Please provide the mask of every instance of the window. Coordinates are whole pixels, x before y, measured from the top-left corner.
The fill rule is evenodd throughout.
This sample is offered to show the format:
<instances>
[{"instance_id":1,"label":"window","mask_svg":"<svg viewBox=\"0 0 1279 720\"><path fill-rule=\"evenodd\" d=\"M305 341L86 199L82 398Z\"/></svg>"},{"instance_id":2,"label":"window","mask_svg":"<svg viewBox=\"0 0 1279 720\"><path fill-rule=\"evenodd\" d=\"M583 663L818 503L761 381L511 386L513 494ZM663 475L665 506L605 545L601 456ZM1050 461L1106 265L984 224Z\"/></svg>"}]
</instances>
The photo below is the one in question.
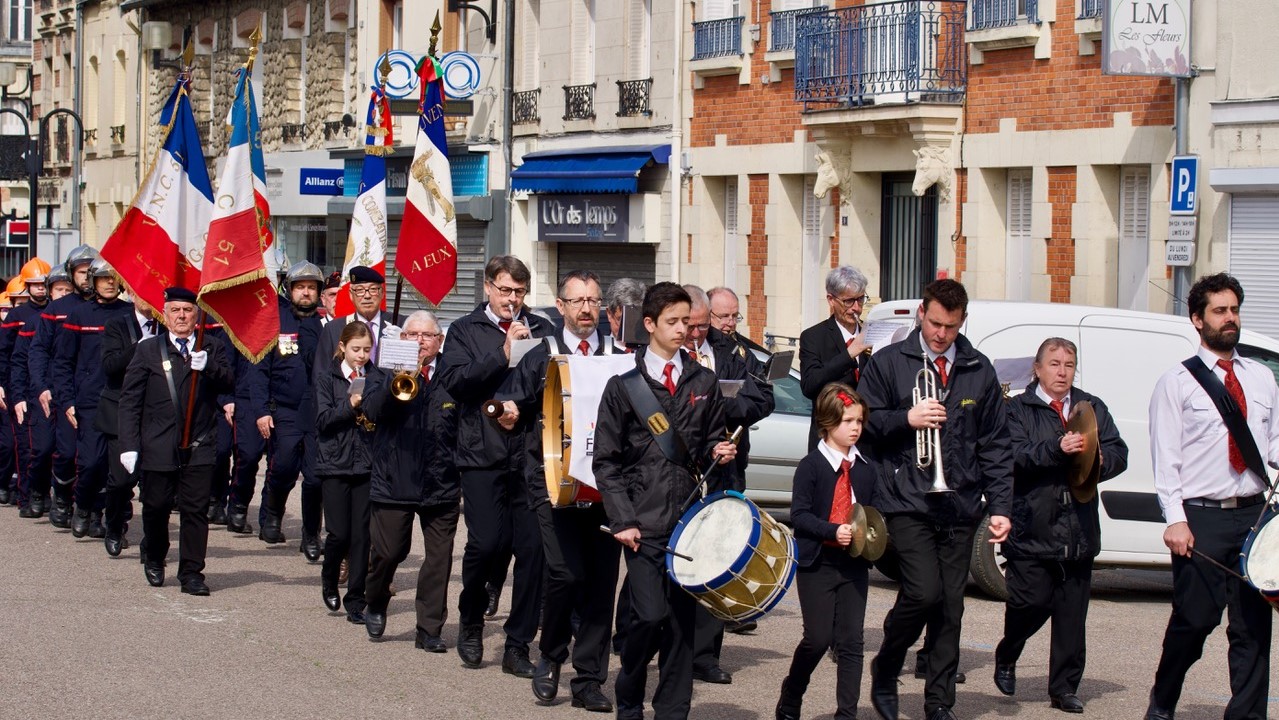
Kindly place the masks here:
<instances>
[{"instance_id":1,"label":"window","mask_svg":"<svg viewBox=\"0 0 1279 720\"><path fill-rule=\"evenodd\" d=\"M723 263L724 285L728 287L738 287L737 271L741 240L739 232L738 213L738 180L736 176L725 178L724 213L725 222L724 237L724 250Z\"/></svg>"},{"instance_id":2,"label":"window","mask_svg":"<svg viewBox=\"0 0 1279 720\"><path fill-rule=\"evenodd\" d=\"M650 78L650 50L651 0L629 0L626 7L627 11L626 26L627 30L626 47L627 72L625 78L635 80Z\"/></svg>"},{"instance_id":3,"label":"window","mask_svg":"<svg viewBox=\"0 0 1279 720\"><path fill-rule=\"evenodd\" d=\"M116 53L112 80L113 90L112 126L119 127L126 125L126 111L132 104L128 99L128 77L125 52L121 50Z\"/></svg>"},{"instance_id":4,"label":"window","mask_svg":"<svg viewBox=\"0 0 1279 720\"><path fill-rule=\"evenodd\" d=\"M9 6L8 39L12 41L21 40L31 41L32 37L32 0L9 0Z\"/></svg>"},{"instance_id":5,"label":"window","mask_svg":"<svg viewBox=\"0 0 1279 720\"><path fill-rule=\"evenodd\" d=\"M539 78L538 68L539 60L539 26L540 0L523 0L518 7L519 12L518 27L521 29L516 41L520 44L518 55L520 66L518 75L519 81L518 89L524 91L534 90L538 88Z\"/></svg>"},{"instance_id":6,"label":"window","mask_svg":"<svg viewBox=\"0 0 1279 720\"><path fill-rule=\"evenodd\" d=\"M705 0L702 6L702 15L701 20L715 20L732 18L742 16L741 0Z\"/></svg>"},{"instance_id":7,"label":"window","mask_svg":"<svg viewBox=\"0 0 1279 720\"><path fill-rule=\"evenodd\" d=\"M404 5L403 0L396 0L391 11L392 37L392 42L391 47L398 49L404 47L403 38L403 27Z\"/></svg>"},{"instance_id":8,"label":"window","mask_svg":"<svg viewBox=\"0 0 1279 720\"><path fill-rule=\"evenodd\" d=\"M1032 271L1031 265L1032 175L1030 169L1010 169L1007 174L1006 238L1007 258L1007 300L1029 300Z\"/></svg>"},{"instance_id":9,"label":"window","mask_svg":"<svg viewBox=\"0 0 1279 720\"><path fill-rule=\"evenodd\" d=\"M595 79L594 34L594 0L574 0L571 11L570 28L570 36L573 40L570 85L585 85L593 83Z\"/></svg>"},{"instance_id":10,"label":"window","mask_svg":"<svg viewBox=\"0 0 1279 720\"><path fill-rule=\"evenodd\" d=\"M826 313L826 305L824 301L824 280L823 263L825 257L821 227L821 217L823 201L814 195L816 176L805 176L802 191L802 276L817 286L802 288L803 304L801 308L802 323L806 327L819 321Z\"/></svg>"},{"instance_id":11,"label":"window","mask_svg":"<svg viewBox=\"0 0 1279 720\"><path fill-rule=\"evenodd\" d=\"M1150 171L1148 167L1126 167L1121 171L1118 239L1117 286L1117 307L1136 310L1147 310L1147 280L1149 273L1149 220L1150 198Z\"/></svg>"},{"instance_id":12,"label":"window","mask_svg":"<svg viewBox=\"0 0 1279 720\"><path fill-rule=\"evenodd\" d=\"M99 125L98 114L98 87L100 82L99 59L95 56L91 56L88 63L88 77L84 87L83 123L86 130L97 130Z\"/></svg>"}]
</instances>

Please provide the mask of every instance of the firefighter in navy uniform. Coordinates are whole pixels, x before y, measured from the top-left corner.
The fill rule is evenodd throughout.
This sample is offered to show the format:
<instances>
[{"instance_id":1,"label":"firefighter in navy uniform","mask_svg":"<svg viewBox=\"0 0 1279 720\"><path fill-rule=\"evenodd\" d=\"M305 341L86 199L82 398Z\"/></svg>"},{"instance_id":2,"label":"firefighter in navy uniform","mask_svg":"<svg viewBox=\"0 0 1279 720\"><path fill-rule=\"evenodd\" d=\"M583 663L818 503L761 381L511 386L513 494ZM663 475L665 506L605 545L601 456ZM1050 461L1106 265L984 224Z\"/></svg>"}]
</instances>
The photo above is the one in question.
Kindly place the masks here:
<instances>
[{"instance_id":1,"label":"firefighter in navy uniform","mask_svg":"<svg viewBox=\"0 0 1279 720\"><path fill-rule=\"evenodd\" d=\"M50 525L61 528L69 528L71 524L76 476L76 431L69 419L55 403L53 398L51 372L53 347L65 320L72 310L89 301L93 293L89 275L91 263L98 257L95 249L82 244L71 251L64 266L74 285L74 291L62 297L53 299L41 314L30 344L28 362L29 374L29 389L36 402L35 408L48 419L53 435L52 467L54 506L49 512Z\"/></svg>"},{"instance_id":2,"label":"firefighter in navy uniform","mask_svg":"<svg viewBox=\"0 0 1279 720\"><path fill-rule=\"evenodd\" d=\"M106 440L96 426L95 421L100 396L107 383L102 362L102 340L107 322L117 316L127 317L133 313L133 305L120 299L120 282L106 261L99 259L91 264L90 280L94 290L94 301L81 304L69 313L56 339L50 375L54 393L54 403L77 431L76 463L77 481L74 488L75 512L71 528L73 536L102 538L105 534L102 522L108 471Z\"/></svg>"},{"instance_id":3,"label":"firefighter in navy uniform","mask_svg":"<svg viewBox=\"0 0 1279 720\"><path fill-rule=\"evenodd\" d=\"M126 470L120 462L119 424L118 417L120 394L126 371L139 342L159 334L160 321L135 306L134 312L114 317L105 324L101 346L101 359L105 384L100 396L95 421L96 428L106 437L109 466L106 497L104 546L110 556L117 556L128 545L126 536L128 520L132 517L133 489L138 485L139 473Z\"/></svg>"},{"instance_id":4,"label":"firefighter in navy uniform","mask_svg":"<svg viewBox=\"0 0 1279 720\"><path fill-rule=\"evenodd\" d=\"M37 518L49 510L51 523L62 528L69 525L56 523L49 502L51 479L51 463L54 440L52 422L41 410L31 382L28 359L31 345L41 314L51 306L50 294L56 283L63 292L69 284L67 274L63 271L56 275L51 272L46 278L30 277L26 283L27 302L11 311L6 322L14 334L14 343L10 358L7 390L19 439L17 443L19 454L18 462L21 466L19 492L20 517Z\"/></svg>"},{"instance_id":5,"label":"firefighter in navy uniform","mask_svg":"<svg viewBox=\"0 0 1279 720\"><path fill-rule=\"evenodd\" d=\"M28 424L32 418L26 408L30 406L26 401L26 360L19 363L18 346L21 332L25 329L29 331L38 317L39 308L26 309L31 303L33 290L39 296L40 306L47 304L46 276L36 275L24 280L16 278L18 287L8 295L13 306L0 329L0 358L3 362L2 374L7 415L13 436L13 462L18 480L9 502L19 506L19 516L25 518L39 518L45 513L47 490L31 497L29 468L31 439Z\"/></svg>"},{"instance_id":6,"label":"firefighter in navy uniform","mask_svg":"<svg viewBox=\"0 0 1279 720\"><path fill-rule=\"evenodd\" d=\"M249 386L249 417L255 421L252 431L267 442L267 468L262 506L260 539L268 543L284 543L281 524L288 495L296 484L299 474L303 475L302 499L303 533L301 549L312 563L320 558L319 532L322 509L320 489L312 469L316 438L314 395L311 371L322 326L317 311L324 278L321 268L305 260L289 268L283 284L289 298L279 298L280 335L277 347L257 365L242 363L247 373L244 384ZM253 487L237 484L231 508L231 523L242 525ZM241 473L238 484L245 478Z\"/></svg>"}]
</instances>

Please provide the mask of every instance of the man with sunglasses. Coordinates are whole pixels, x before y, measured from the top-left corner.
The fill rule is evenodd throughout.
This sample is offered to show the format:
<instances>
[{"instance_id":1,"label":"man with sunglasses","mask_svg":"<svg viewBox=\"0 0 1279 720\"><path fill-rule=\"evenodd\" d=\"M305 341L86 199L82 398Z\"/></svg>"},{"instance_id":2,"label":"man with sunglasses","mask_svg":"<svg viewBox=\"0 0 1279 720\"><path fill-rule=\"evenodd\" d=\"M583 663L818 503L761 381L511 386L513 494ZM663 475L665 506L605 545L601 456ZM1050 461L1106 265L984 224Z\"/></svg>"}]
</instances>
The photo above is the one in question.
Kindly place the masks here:
<instances>
[{"instance_id":1,"label":"man with sunglasses","mask_svg":"<svg viewBox=\"0 0 1279 720\"><path fill-rule=\"evenodd\" d=\"M506 640L502 663L503 672L531 679L534 668L527 651L537 632L541 600L543 557L540 531L521 473L522 436L506 432L482 412L482 404L495 397L509 374L512 345L518 340L543 337L555 331L549 322L523 307L532 275L525 264L513 255L492 256L485 267L485 302L451 324L441 353L445 364L438 381L459 404L456 463L460 473L467 538L462 565L462 588L459 600L460 632L456 648L465 667L478 669L483 663L482 632L489 599L488 582L502 577L513 552L515 558L511 612L504 627Z\"/></svg>"},{"instance_id":2,"label":"man with sunglasses","mask_svg":"<svg viewBox=\"0 0 1279 720\"><path fill-rule=\"evenodd\" d=\"M814 401L826 385L833 382L842 382L856 389L864 363L868 362L870 345L863 341L861 315L866 299L868 281L861 271L851 266L840 266L830 271L826 278L826 297L830 310L830 317L803 331L800 338L800 382L802 394ZM817 442L817 430L815 422L810 422L808 451L815 449Z\"/></svg>"}]
</instances>

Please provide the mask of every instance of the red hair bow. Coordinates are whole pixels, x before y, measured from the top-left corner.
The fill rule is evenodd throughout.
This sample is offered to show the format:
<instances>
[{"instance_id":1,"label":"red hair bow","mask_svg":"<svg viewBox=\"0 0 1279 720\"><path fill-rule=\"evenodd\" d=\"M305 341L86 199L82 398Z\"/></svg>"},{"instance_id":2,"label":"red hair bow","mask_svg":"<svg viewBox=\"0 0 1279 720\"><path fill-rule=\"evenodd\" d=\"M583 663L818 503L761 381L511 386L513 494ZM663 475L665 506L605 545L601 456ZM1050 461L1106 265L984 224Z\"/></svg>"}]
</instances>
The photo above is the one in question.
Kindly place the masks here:
<instances>
[{"instance_id":1,"label":"red hair bow","mask_svg":"<svg viewBox=\"0 0 1279 720\"><path fill-rule=\"evenodd\" d=\"M851 396L844 392L841 391L837 393L837 397L842 401L844 406L847 407L852 406L854 402Z\"/></svg>"}]
</instances>

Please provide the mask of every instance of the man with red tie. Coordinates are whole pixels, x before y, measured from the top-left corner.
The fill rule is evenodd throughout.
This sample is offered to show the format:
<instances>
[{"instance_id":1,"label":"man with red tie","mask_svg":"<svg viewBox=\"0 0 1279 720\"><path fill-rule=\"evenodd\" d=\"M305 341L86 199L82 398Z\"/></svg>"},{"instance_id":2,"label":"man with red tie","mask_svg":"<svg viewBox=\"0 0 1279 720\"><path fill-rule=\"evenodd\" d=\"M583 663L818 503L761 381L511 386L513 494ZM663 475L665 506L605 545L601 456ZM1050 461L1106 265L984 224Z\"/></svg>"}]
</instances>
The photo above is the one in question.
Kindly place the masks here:
<instances>
[{"instance_id":1,"label":"man with red tie","mask_svg":"<svg viewBox=\"0 0 1279 720\"><path fill-rule=\"evenodd\" d=\"M885 622L883 643L871 667L871 701L881 718L896 720L898 713L897 678L909 650L932 617L940 618L926 662L924 717L928 720L952 720L964 594L974 533L985 512L990 515L991 542L1002 542L1009 532L1012 497L1012 461L1002 389L991 362L958 332L966 317L967 293L959 282L947 279L932 282L925 288L917 316L919 326L904 339L875 353L862 371L858 390L867 402L869 418L859 446L879 463L877 497L900 561L901 582L896 602ZM919 431L936 429L939 444L927 449L933 462L919 463ZM936 397L924 396L917 403L912 397L920 382L921 370L935 381ZM935 474L944 467L945 492L934 492Z\"/></svg>"},{"instance_id":2,"label":"man with red tie","mask_svg":"<svg viewBox=\"0 0 1279 720\"><path fill-rule=\"evenodd\" d=\"M825 386L833 382L841 382L857 389L862 368L868 358L867 352L870 348L862 336L861 314L867 298L868 281L861 271L851 266L841 266L831 270L826 277L826 298L831 313L828 318L803 331L800 338L800 384L802 393L814 402ZM815 420L810 422L808 449L811 453L817 446L818 436Z\"/></svg>"},{"instance_id":3,"label":"man with red tie","mask_svg":"<svg viewBox=\"0 0 1279 720\"><path fill-rule=\"evenodd\" d=\"M1279 390L1269 368L1236 352L1241 330L1240 308L1245 296L1237 279L1222 272L1197 280L1186 299L1190 318L1201 338L1201 346L1195 356L1162 375L1151 397L1149 427L1155 486L1167 525L1163 540L1172 553L1173 587L1172 609L1146 715L1147 720L1172 720L1186 674L1201 655L1206 638L1220 623L1223 609L1229 608L1229 673L1232 696L1223 714L1227 720L1267 717L1272 611L1265 597L1226 567L1237 566L1241 550L1260 513L1270 481L1267 467L1279 467Z\"/></svg>"}]
</instances>

